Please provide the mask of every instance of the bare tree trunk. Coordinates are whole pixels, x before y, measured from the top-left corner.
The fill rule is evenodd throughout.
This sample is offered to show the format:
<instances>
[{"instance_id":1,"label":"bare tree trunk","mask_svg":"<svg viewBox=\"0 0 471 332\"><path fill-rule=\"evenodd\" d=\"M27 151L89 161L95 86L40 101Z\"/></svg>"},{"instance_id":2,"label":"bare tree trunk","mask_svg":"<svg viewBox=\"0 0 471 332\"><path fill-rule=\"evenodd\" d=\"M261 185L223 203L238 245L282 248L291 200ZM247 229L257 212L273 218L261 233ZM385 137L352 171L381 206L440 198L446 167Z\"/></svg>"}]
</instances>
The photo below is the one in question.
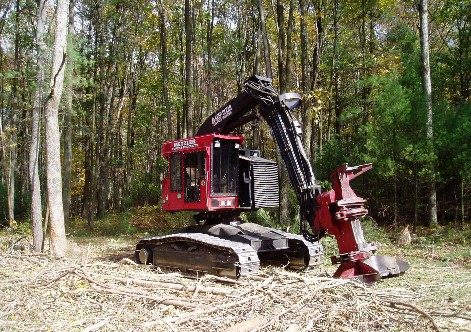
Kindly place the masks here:
<instances>
[{"instance_id":1,"label":"bare tree trunk","mask_svg":"<svg viewBox=\"0 0 471 332\"><path fill-rule=\"evenodd\" d=\"M68 86L66 92L66 100L64 120L64 143L63 188L64 223L68 223L70 216L71 190L72 153L72 123L73 101L73 66L74 66L72 58L67 58L66 71L66 79ZM69 38L73 38L74 34L74 8L75 0L71 0L69 6L69 13L68 22L69 26L68 31ZM69 44L69 48L74 46Z\"/></svg>"},{"instance_id":2,"label":"bare tree trunk","mask_svg":"<svg viewBox=\"0 0 471 332\"><path fill-rule=\"evenodd\" d=\"M135 143L135 133L133 127L134 114L136 113L138 92L139 90L138 76L138 72L139 68L134 68L135 64L131 69L131 79L129 91L130 106L128 114L127 123L127 131L126 144L127 148L126 155L126 161L125 165L126 169L126 185L125 183L126 192L129 196L129 190L132 179L131 175L132 175L133 158L134 158L133 148ZM137 56L140 57L140 55Z\"/></svg>"},{"instance_id":3,"label":"bare tree trunk","mask_svg":"<svg viewBox=\"0 0 471 332\"><path fill-rule=\"evenodd\" d=\"M284 76L286 81L286 88L289 88L291 85L291 64L292 44L292 36L294 28L294 0L290 0L288 19L288 24L287 28L286 41L285 64L285 69L284 67L285 72Z\"/></svg>"},{"instance_id":4,"label":"bare tree trunk","mask_svg":"<svg viewBox=\"0 0 471 332\"><path fill-rule=\"evenodd\" d=\"M7 168L7 196L8 210L9 226L14 227L16 223L14 214L15 192L15 174L17 158L17 153L16 144L17 138L15 132L11 133L11 140L9 150L9 160ZM13 110L13 115L12 126L16 125L16 110ZM17 129L12 129L15 131Z\"/></svg>"},{"instance_id":5,"label":"bare tree trunk","mask_svg":"<svg viewBox=\"0 0 471 332\"><path fill-rule=\"evenodd\" d=\"M324 35L322 21L322 15L320 14L321 10L320 5L320 1L316 1L315 7L316 17L315 42L313 53L312 65L311 84L311 91L317 88L319 77L320 69L321 57L323 50L323 41Z\"/></svg>"},{"instance_id":6,"label":"bare tree trunk","mask_svg":"<svg viewBox=\"0 0 471 332\"><path fill-rule=\"evenodd\" d=\"M192 88L191 84L192 80L192 35L192 18L191 11L192 13L190 2L189 0L185 0L185 91L184 89L185 98L183 114L183 124L184 128L183 132L183 136L186 137L191 134L191 118L190 114L191 110L191 94Z\"/></svg>"},{"instance_id":7,"label":"bare tree trunk","mask_svg":"<svg viewBox=\"0 0 471 332\"><path fill-rule=\"evenodd\" d=\"M398 182L397 175L395 172L393 179L393 190L394 196L393 194L394 199L393 206L393 213L394 217L393 224L396 225L398 221Z\"/></svg>"},{"instance_id":8,"label":"bare tree trunk","mask_svg":"<svg viewBox=\"0 0 471 332\"><path fill-rule=\"evenodd\" d=\"M278 48L278 74L280 90L283 93L287 85L285 74L286 72L284 68L286 64L284 63L285 55L285 42L286 38L285 31L284 8L280 0L277 0L276 12L277 14ZM277 154L277 160L279 173L280 193L280 206L278 216L278 222L287 226L290 224L289 207L289 181L286 167L283 162L278 146L276 150ZM262 30L264 33L264 45L269 47L267 35L265 35L266 31L263 17L263 8L260 0L259 7L262 23ZM269 56L269 52L265 52L265 59L267 71L271 70L271 62ZM289 53L286 57L290 57Z\"/></svg>"},{"instance_id":9,"label":"bare tree trunk","mask_svg":"<svg viewBox=\"0 0 471 332\"><path fill-rule=\"evenodd\" d=\"M259 20L257 23L257 31L256 38L254 37L252 41L253 41L253 46L255 50L254 63L252 75L258 75L259 73L261 54L261 45L262 33ZM255 26L256 16L254 13L253 18L254 24Z\"/></svg>"},{"instance_id":10,"label":"bare tree trunk","mask_svg":"<svg viewBox=\"0 0 471 332\"><path fill-rule=\"evenodd\" d=\"M286 72L284 68L285 66L285 42L286 40L284 22L284 7L280 0L277 0L276 10L277 14L278 39L278 74L279 86L280 92L285 92L286 88L286 78L285 76Z\"/></svg>"},{"instance_id":11,"label":"bare tree trunk","mask_svg":"<svg viewBox=\"0 0 471 332\"><path fill-rule=\"evenodd\" d=\"M6 140L4 135L3 126L3 112L5 107L5 103L4 99L5 95L5 89L4 85L5 79L4 75L1 75L0 80L0 155L1 167L2 171L0 175L0 181L6 184L7 178L7 159ZM5 18L8 12L8 8L6 8L0 20L0 34L2 34L3 29L5 21ZM0 67L4 62L4 54L3 49L1 44L0 46Z\"/></svg>"},{"instance_id":12,"label":"bare tree trunk","mask_svg":"<svg viewBox=\"0 0 471 332\"><path fill-rule=\"evenodd\" d=\"M324 34L323 31L322 18L320 6L320 1L316 1L315 5L316 19L315 40L315 44L313 52L311 82L311 90L313 91L317 89L320 71L321 57L323 50L323 38ZM322 115L321 110L317 106L317 112L311 116L311 139L309 147L311 160L315 160L318 147L320 148L322 144ZM319 106L317 100L313 100L312 102Z\"/></svg>"},{"instance_id":13,"label":"bare tree trunk","mask_svg":"<svg viewBox=\"0 0 471 332\"><path fill-rule=\"evenodd\" d=\"M433 120L432 97L432 91L429 56L429 45L428 22L428 0L420 0L419 8L420 24L420 34L422 63L422 74L423 92L426 100L427 120L426 126L427 132L427 138L430 148L430 152L434 153L433 144ZM432 173L432 177L429 183L429 226L435 226L438 224L437 215L437 210L436 193L434 171L434 165L430 164L430 169Z\"/></svg>"},{"instance_id":14,"label":"bare tree trunk","mask_svg":"<svg viewBox=\"0 0 471 332\"><path fill-rule=\"evenodd\" d=\"M419 205L418 188L418 182L417 173L414 174L416 174L414 178L414 212L413 231L415 232L417 227L418 217L418 212L419 208L418 203Z\"/></svg>"},{"instance_id":15,"label":"bare tree trunk","mask_svg":"<svg viewBox=\"0 0 471 332\"><path fill-rule=\"evenodd\" d=\"M0 109L0 145L1 151L0 149L1 154L2 168L2 179L6 184L8 176L7 171L8 167L7 158L7 154L6 141L4 132L3 127L3 115Z\"/></svg>"},{"instance_id":16,"label":"bare tree trunk","mask_svg":"<svg viewBox=\"0 0 471 332\"><path fill-rule=\"evenodd\" d=\"M11 91L12 93L12 118L10 126L12 129L8 152L9 156L9 161L7 171L7 196L8 208L9 226L13 227L15 224L14 208L15 202L15 177L17 158L17 115L19 111L18 90L18 77L20 70L19 48L20 36L19 24L20 6L20 1L17 0L15 6L15 34L14 59L16 75L14 77Z\"/></svg>"},{"instance_id":17,"label":"bare tree trunk","mask_svg":"<svg viewBox=\"0 0 471 332\"><path fill-rule=\"evenodd\" d=\"M213 98L212 97L212 49L213 35L215 15L215 1L211 0L208 4L210 3L211 8L210 9L210 18L207 23L207 36L206 40L207 46L207 61L206 76L207 80L206 83L207 87L206 88L206 108L207 114L211 114L213 106L212 103Z\"/></svg>"},{"instance_id":18,"label":"bare tree trunk","mask_svg":"<svg viewBox=\"0 0 471 332\"><path fill-rule=\"evenodd\" d=\"M181 88L181 95L184 99L185 95L185 69L184 48L183 33L184 29L180 29L180 31L178 35L179 39L178 38L179 44L179 69ZM184 137L185 128L185 115L183 110L178 106L176 110L177 124L177 138L181 138Z\"/></svg>"},{"instance_id":19,"label":"bare tree trunk","mask_svg":"<svg viewBox=\"0 0 471 332\"><path fill-rule=\"evenodd\" d=\"M461 176L460 186L461 188L461 196L460 194L461 200L461 225L463 228L465 221L465 199L464 182L464 178L465 177Z\"/></svg>"},{"instance_id":20,"label":"bare tree trunk","mask_svg":"<svg viewBox=\"0 0 471 332\"><path fill-rule=\"evenodd\" d=\"M83 217L87 219L87 224L89 228L93 228L94 208L95 204L94 175L94 145L92 139L95 137L94 132L94 120L90 120L89 125L91 128L91 132L87 136L87 140L85 144L85 158L84 165L85 177L85 181L83 193L83 203L82 210Z\"/></svg>"},{"instance_id":21,"label":"bare tree trunk","mask_svg":"<svg viewBox=\"0 0 471 332\"><path fill-rule=\"evenodd\" d=\"M265 69L265 75L271 78L273 77L272 68L271 62L270 49L267 32L266 30L265 19L263 4L262 0L258 0L258 7L260 18L260 26L262 34L263 41Z\"/></svg>"},{"instance_id":22,"label":"bare tree trunk","mask_svg":"<svg viewBox=\"0 0 471 332\"><path fill-rule=\"evenodd\" d=\"M56 257L64 257L67 245L65 233L64 216L62 197L62 181L60 151L60 136L58 116L58 110L63 88L64 77L65 71L66 49L67 44L69 0L57 0L56 17L55 40L53 58L52 71L50 83L50 93L46 102L45 108L46 124L46 161L48 204L50 208L50 224L51 246L51 253Z\"/></svg>"},{"instance_id":23,"label":"bare tree trunk","mask_svg":"<svg viewBox=\"0 0 471 332\"><path fill-rule=\"evenodd\" d=\"M161 58L162 80L163 88L163 102L165 109L166 113L167 127L167 139L171 139L173 137L172 122L172 118L169 100L168 83L168 67L167 63L168 59L167 50L167 42L166 15L162 0L159 3L160 29Z\"/></svg>"},{"instance_id":24,"label":"bare tree trunk","mask_svg":"<svg viewBox=\"0 0 471 332\"><path fill-rule=\"evenodd\" d=\"M333 55L332 64L332 75L334 91L334 100L335 122L335 133L337 138L340 139L341 129L341 124L340 120L341 114L341 109L339 103L339 78L337 58L338 54L338 34L339 36L338 27L338 10L339 2L338 0L334 0L334 11L333 15L334 15L333 21L334 27Z\"/></svg>"},{"instance_id":25,"label":"bare tree trunk","mask_svg":"<svg viewBox=\"0 0 471 332\"><path fill-rule=\"evenodd\" d=\"M306 19L307 14L306 11L306 4L304 0L299 0L300 18L301 62L301 85L302 91L305 96L308 94L308 54L307 49L308 45ZM311 118L312 114L311 111L310 102L306 100L303 104L301 115L302 129L303 141L308 159L310 158L311 127Z\"/></svg>"},{"instance_id":26,"label":"bare tree trunk","mask_svg":"<svg viewBox=\"0 0 471 332\"><path fill-rule=\"evenodd\" d=\"M43 244L42 209L41 187L39 173L40 128L41 111L43 106L44 90L44 66L46 62L46 45L44 39L46 18L49 7L46 0L40 0L38 6L36 32L37 54L37 72L36 81L37 85L35 95L32 117L32 124L31 141L29 163L29 174L31 189L31 212L33 236L33 246L35 252L41 252Z\"/></svg>"},{"instance_id":27,"label":"bare tree trunk","mask_svg":"<svg viewBox=\"0 0 471 332\"><path fill-rule=\"evenodd\" d=\"M2 172L0 174L0 182L6 183L6 149L4 140L3 127L3 121L4 99L4 79L3 74L0 78L0 159ZM3 63L3 50L0 44L0 64Z\"/></svg>"},{"instance_id":28,"label":"bare tree trunk","mask_svg":"<svg viewBox=\"0 0 471 332\"><path fill-rule=\"evenodd\" d=\"M253 39L255 35L255 31L248 28L249 24L249 16L241 5L237 9L237 39L244 42L243 43L242 51L238 53L237 60L237 68L236 72L237 84L237 92L240 93L242 89L242 83L245 79L246 73L246 65L248 62L249 55L247 51L250 39ZM253 21L252 26L253 28Z\"/></svg>"}]
</instances>

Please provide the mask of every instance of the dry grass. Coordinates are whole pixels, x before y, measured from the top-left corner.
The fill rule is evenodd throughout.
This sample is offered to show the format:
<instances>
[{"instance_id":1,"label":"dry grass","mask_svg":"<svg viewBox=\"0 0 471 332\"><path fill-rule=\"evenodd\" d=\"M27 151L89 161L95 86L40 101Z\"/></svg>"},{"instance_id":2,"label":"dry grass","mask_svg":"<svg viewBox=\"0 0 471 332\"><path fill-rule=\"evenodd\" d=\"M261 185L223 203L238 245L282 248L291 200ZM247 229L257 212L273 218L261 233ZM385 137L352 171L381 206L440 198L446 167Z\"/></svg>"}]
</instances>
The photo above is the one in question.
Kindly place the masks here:
<instances>
[{"instance_id":1,"label":"dry grass","mask_svg":"<svg viewBox=\"0 0 471 332\"><path fill-rule=\"evenodd\" d=\"M111 240L104 238L81 244L71 242L69 257L63 260L54 260L46 256L18 250L28 238L22 240L13 247L14 237L2 236L0 240L0 330L21 331L211 331L422 331L444 330L453 331L471 331L471 271L461 266L443 266L421 259L413 263L411 271L402 277L383 281L371 287L352 281L333 279L328 276L333 267L299 273L277 268L265 268L256 276L235 281L219 279L208 275L194 278L175 273L165 273L155 268L136 265L130 260L133 240Z\"/></svg>"}]
</instances>

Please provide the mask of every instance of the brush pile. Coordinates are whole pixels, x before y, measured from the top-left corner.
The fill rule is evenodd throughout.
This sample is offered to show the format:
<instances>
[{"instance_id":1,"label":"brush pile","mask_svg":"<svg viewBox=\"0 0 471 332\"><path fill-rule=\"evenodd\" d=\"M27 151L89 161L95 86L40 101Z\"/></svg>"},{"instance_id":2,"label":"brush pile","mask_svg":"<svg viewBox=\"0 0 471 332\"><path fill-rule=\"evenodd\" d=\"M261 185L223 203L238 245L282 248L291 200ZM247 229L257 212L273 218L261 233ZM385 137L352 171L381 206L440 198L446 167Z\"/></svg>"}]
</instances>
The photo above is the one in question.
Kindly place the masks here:
<instances>
[{"instance_id":1,"label":"brush pile","mask_svg":"<svg viewBox=\"0 0 471 332\"><path fill-rule=\"evenodd\" d=\"M325 276L319 276L320 271L293 272L278 268L265 268L256 276L233 280L207 275L190 277L174 272L164 272L157 268L138 265L128 258L122 258L115 262L109 259L99 259L88 254L82 254L75 259L55 260L43 255L15 251L0 253L0 330L28 331L179 331L433 331L449 325L445 313L434 314L433 308L424 308L420 305L423 293L400 287L367 286L358 282L335 279ZM471 323L465 315L462 322ZM460 330L460 325L455 325L454 329Z\"/></svg>"}]
</instances>

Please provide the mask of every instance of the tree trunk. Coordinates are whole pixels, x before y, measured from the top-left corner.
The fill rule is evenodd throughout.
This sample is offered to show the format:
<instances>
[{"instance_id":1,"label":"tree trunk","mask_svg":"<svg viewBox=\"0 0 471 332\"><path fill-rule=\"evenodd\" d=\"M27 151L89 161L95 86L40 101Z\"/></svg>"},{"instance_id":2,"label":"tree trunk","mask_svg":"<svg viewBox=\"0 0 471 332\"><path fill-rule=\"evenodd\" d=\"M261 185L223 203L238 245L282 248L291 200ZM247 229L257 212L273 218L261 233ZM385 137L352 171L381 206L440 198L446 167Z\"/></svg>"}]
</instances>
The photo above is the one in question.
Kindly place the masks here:
<instances>
[{"instance_id":1,"label":"tree trunk","mask_svg":"<svg viewBox=\"0 0 471 332\"><path fill-rule=\"evenodd\" d=\"M465 198L464 183L464 179L462 175L461 177L460 186L461 192L461 196L460 194L461 200L461 226L464 227L465 219Z\"/></svg>"},{"instance_id":2,"label":"tree trunk","mask_svg":"<svg viewBox=\"0 0 471 332\"><path fill-rule=\"evenodd\" d=\"M279 147L276 148L277 155L277 160L279 173L280 193L280 207L278 216L279 218L279 223L284 225L289 226L291 219L289 215L289 181L287 171L282 159ZM278 47L278 74L280 91L284 92L287 86L284 67L286 65L284 61L285 57L285 41L286 39L284 23L284 8L280 1L278 0L276 10L277 15ZM266 31L263 20L262 30L264 33L265 47L268 47L268 41L265 35ZM270 58L264 60L269 63L266 70L271 70ZM263 9L260 1L260 12L262 17L263 13ZM290 57L289 53L286 57ZM267 53L265 53L266 57Z\"/></svg>"},{"instance_id":3,"label":"tree trunk","mask_svg":"<svg viewBox=\"0 0 471 332\"><path fill-rule=\"evenodd\" d=\"M127 149L126 154L126 180L125 184L126 192L129 195L131 180L132 182L132 169L134 153L133 154L133 149L135 142L135 133L133 127L134 114L136 113L138 92L139 86L138 88L137 68L131 68L131 79L129 92L130 106L128 114L127 123L127 130L126 145Z\"/></svg>"},{"instance_id":4,"label":"tree trunk","mask_svg":"<svg viewBox=\"0 0 471 332\"><path fill-rule=\"evenodd\" d=\"M216 1L212 0L207 4L211 3L210 14L210 18L207 23L207 35L206 39L207 49L207 54L206 77L206 108L207 114L211 114L213 106L212 103L213 98L212 97L212 50L213 36L215 13L215 2Z\"/></svg>"},{"instance_id":5,"label":"tree trunk","mask_svg":"<svg viewBox=\"0 0 471 332\"><path fill-rule=\"evenodd\" d=\"M367 36L366 17L367 13L366 4L366 0L362 0L361 8L362 6L361 17L360 37L361 53L361 62L360 76L361 74L360 80L365 81L368 76L366 59L367 55ZM361 89L361 103L364 117L367 121L367 115L368 111L367 108L368 94L368 90L367 85L363 82Z\"/></svg>"},{"instance_id":6,"label":"tree trunk","mask_svg":"<svg viewBox=\"0 0 471 332\"><path fill-rule=\"evenodd\" d=\"M9 151L9 162L7 168L7 194L8 210L9 226L13 227L16 225L14 213L15 195L15 175L17 159L17 151L16 146L17 142L16 127L11 135L11 139ZM14 127L17 122L16 110L13 110L13 114L12 127Z\"/></svg>"},{"instance_id":7,"label":"tree trunk","mask_svg":"<svg viewBox=\"0 0 471 332\"><path fill-rule=\"evenodd\" d=\"M258 0L258 7L260 18L260 26L262 34L263 42L264 53L265 71L265 75L270 78L272 78L273 77L271 61L270 50L268 35L266 30L265 19L263 4L262 0Z\"/></svg>"},{"instance_id":8,"label":"tree trunk","mask_svg":"<svg viewBox=\"0 0 471 332\"><path fill-rule=\"evenodd\" d=\"M0 174L0 182L5 183L6 181L6 149L4 140L3 127L3 121L4 99L4 90L5 92L4 83L4 75L1 75L0 78L0 157L1 166L2 171ZM4 53L1 45L0 44L0 69L3 69L2 63L3 65ZM0 20L1 24L0 29L0 34L3 26L3 20ZM7 12L7 10L4 11Z\"/></svg>"},{"instance_id":9,"label":"tree trunk","mask_svg":"<svg viewBox=\"0 0 471 332\"><path fill-rule=\"evenodd\" d=\"M236 74L237 84L237 93L240 93L242 90L242 86L243 82L246 78L246 65L249 61L248 60L250 52L246 52L249 46L250 39L253 39L255 35L255 30L248 29L248 16L242 7L243 6L238 6L237 11L237 39L244 42L243 43L242 51L238 53L237 60ZM252 23L252 29L253 27L253 21Z\"/></svg>"},{"instance_id":10,"label":"tree trunk","mask_svg":"<svg viewBox=\"0 0 471 332\"><path fill-rule=\"evenodd\" d=\"M73 69L74 65L72 57L68 57L66 65L66 79L68 86L66 92L66 101L64 119L64 144L63 189L64 222L68 223L70 216L71 190L72 153L72 123L73 101ZM70 0L68 22L69 26L68 30L69 40L73 38L74 34L74 8L75 0ZM69 43L69 49L75 45Z\"/></svg>"},{"instance_id":11,"label":"tree trunk","mask_svg":"<svg viewBox=\"0 0 471 332\"><path fill-rule=\"evenodd\" d=\"M252 40L253 47L255 50L254 63L252 75L258 75L259 73L261 54L261 45L262 33L260 25L260 18L257 23L257 32L256 36ZM254 15L253 13L253 18L254 24L255 26L256 17L255 13Z\"/></svg>"},{"instance_id":12,"label":"tree trunk","mask_svg":"<svg viewBox=\"0 0 471 332\"><path fill-rule=\"evenodd\" d=\"M321 9L320 7L321 1L315 1L314 6L315 19L314 46L312 57L312 66L310 78L310 90L315 91L318 86L320 71L321 55L323 51L323 38L324 34L323 31ZM316 158L317 149L322 145L321 138L322 140L321 133L322 116L321 111L318 106L318 100L311 100L311 106L316 104L317 113L311 114L311 124L310 128L311 130L310 141L306 147L309 151L310 159L314 161Z\"/></svg>"},{"instance_id":13,"label":"tree trunk","mask_svg":"<svg viewBox=\"0 0 471 332\"><path fill-rule=\"evenodd\" d=\"M12 94L12 118L10 127L13 128L11 135L8 152L9 156L9 161L7 170L7 194L8 210L9 226L13 227L15 224L14 208L15 204L15 177L17 158L17 118L19 110L19 105L18 78L20 71L19 46L20 42L19 17L20 13L20 1L17 0L15 6L15 37L14 56L15 70L16 72L13 81L11 90Z\"/></svg>"},{"instance_id":14,"label":"tree trunk","mask_svg":"<svg viewBox=\"0 0 471 332\"><path fill-rule=\"evenodd\" d=\"M428 22L428 0L421 0L419 5L420 27L420 37L422 61L422 75L423 91L426 103L427 117L426 127L427 133L427 139L430 149L430 153L434 153L433 142L433 120L432 97L432 91L429 56L429 45ZM436 194L434 170L434 164L429 164L432 175L429 184L429 226L432 227L438 225L437 214L437 209Z\"/></svg>"},{"instance_id":15,"label":"tree trunk","mask_svg":"<svg viewBox=\"0 0 471 332\"><path fill-rule=\"evenodd\" d=\"M277 14L278 39L278 74L279 86L280 92L285 92L286 88L286 80L285 76L286 72L284 68L285 66L285 55L284 57L285 49L285 44L286 38L285 34L284 21L284 7L280 0L277 0L276 10Z\"/></svg>"},{"instance_id":16,"label":"tree trunk","mask_svg":"<svg viewBox=\"0 0 471 332\"><path fill-rule=\"evenodd\" d=\"M62 197L62 182L60 152L60 136L58 116L58 110L63 88L65 69L66 49L67 43L69 0L58 0L56 11L56 18L55 39L53 57L52 71L50 83L50 93L46 102L45 108L46 124L46 161L48 204L50 208L50 223L51 253L56 257L64 257L67 245L66 241L64 221L64 215Z\"/></svg>"},{"instance_id":17,"label":"tree trunk","mask_svg":"<svg viewBox=\"0 0 471 332\"><path fill-rule=\"evenodd\" d=\"M301 88L304 96L307 96L308 92L308 54L307 49L308 45L306 19L306 5L304 0L299 0L300 18L301 63ZM311 126L311 110L310 103L307 99L303 104L301 114L302 132L303 138L303 142L305 147L307 158L310 159Z\"/></svg>"},{"instance_id":18,"label":"tree trunk","mask_svg":"<svg viewBox=\"0 0 471 332\"><path fill-rule=\"evenodd\" d=\"M316 1L315 8L316 17L315 42L313 53L312 65L311 84L311 90L315 90L317 88L319 77L320 69L321 55L323 51L323 41L324 35L322 21L322 15L319 13L321 12L320 3Z\"/></svg>"},{"instance_id":19,"label":"tree trunk","mask_svg":"<svg viewBox=\"0 0 471 332\"><path fill-rule=\"evenodd\" d=\"M34 251L39 252L42 250L43 244L42 214L42 209L41 186L39 174L39 160L41 112L43 106L44 90L44 67L47 61L46 52L47 47L44 40L46 18L48 9L47 1L40 0L37 13L36 38L38 56L37 57L37 72L36 81L37 85L35 95L32 117L32 122L31 141L29 163L29 174L31 189L31 212L33 236L33 245Z\"/></svg>"},{"instance_id":20,"label":"tree trunk","mask_svg":"<svg viewBox=\"0 0 471 332\"><path fill-rule=\"evenodd\" d=\"M285 71L284 75L286 82L286 88L289 88L291 85L291 57L293 45L292 44L292 36L294 28L294 0L290 0L288 19L288 23L286 37L286 44L285 61L285 65L284 69Z\"/></svg>"},{"instance_id":21,"label":"tree trunk","mask_svg":"<svg viewBox=\"0 0 471 332\"><path fill-rule=\"evenodd\" d=\"M98 143L95 150L97 163L96 182L96 214L98 218L102 218L105 214L108 208L109 175L110 155L110 117L111 109L115 95L115 80L117 76L115 65L113 70L110 66L104 70L100 68L100 94L99 109L97 121L97 137ZM113 44L111 44L110 50L103 51L109 53L109 58L114 59L114 53ZM115 37L116 29L112 33L114 39ZM108 62L109 65L112 63Z\"/></svg>"},{"instance_id":22,"label":"tree trunk","mask_svg":"<svg viewBox=\"0 0 471 332\"><path fill-rule=\"evenodd\" d=\"M334 91L334 100L335 122L335 134L338 140L340 139L341 129L341 124L340 120L341 114L341 109L339 103L339 79L337 58L338 48L338 7L339 5L338 0L334 0L334 18L333 16L334 32L333 51L332 70L333 74L332 75Z\"/></svg>"},{"instance_id":23,"label":"tree trunk","mask_svg":"<svg viewBox=\"0 0 471 332\"><path fill-rule=\"evenodd\" d=\"M191 118L190 113L191 111L192 83L192 24L191 6L189 0L185 0L185 86L184 91L185 97L183 115L183 124L184 128L183 132L183 136L187 137L192 134L191 131Z\"/></svg>"},{"instance_id":24,"label":"tree trunk","mask_svg":"<svg viewBox=\"0 0 471 332\"><path fill-rule=\"evenodd\" d=\"M396 225L398 221L398 188L397 190L398 185L397 174L395 173L393 177L393 194L394 199L393 206L393 213L394 217L393 224Z\"/></svg>"},{"instance_id":25,"label":"tree trunk","mask_svg":"<svg viewBox=\"0 0 471 332\"><path fill-rule=\"evenodd\" d=\"M166 15L162 0L159 4L160 27L161 61L163 92L163 103L165 108L167 124L167 139L173 139L172 118L169 100L168 82L167 47L167 38L166 19Z\"/></svg>"},{"instance_id":26,"label":"tree trunk","mask_svg":"<svg viewBox=\"0 0 471 332\"><path fill-rule=\"evenodd\" d=\"M413 231L415 232L417 227L418 217L418 212L419 208L418 203L419 205L418 188L418 182L417 171L416 169L414 180L414 212Z\"/></svg>"},{"instance_id":27,"label":"tree trunk","mask_svg":"<svg viewBox=\"0 0 471 332\"><path fill-rule=\"evenodd\" d=\"M94 127L93 120L90 120L89 125L91 128L91 132L86 135L84 168L85 176L85 180L83 194L83 202L82 213L83 217L87 219L87 224L89 228L93 228L94 208L95 204L94 203L94 162L94 145L92 140L94 136Z\"/></svg>"},{"instance_id":28,"label":"tree trunk","mask_svg":"<svg viewBox=\"0 0 471 332\"><path fill-rule=\"evenodd\" d=\"M3 128L3 115L1 111L0 109L0 145L1 151L0 149L1 154L2 168L2 181L7 184L8 175L7 171L8 167L7 156L7 151L5 135Z\"/></svg>"}]
</instances>

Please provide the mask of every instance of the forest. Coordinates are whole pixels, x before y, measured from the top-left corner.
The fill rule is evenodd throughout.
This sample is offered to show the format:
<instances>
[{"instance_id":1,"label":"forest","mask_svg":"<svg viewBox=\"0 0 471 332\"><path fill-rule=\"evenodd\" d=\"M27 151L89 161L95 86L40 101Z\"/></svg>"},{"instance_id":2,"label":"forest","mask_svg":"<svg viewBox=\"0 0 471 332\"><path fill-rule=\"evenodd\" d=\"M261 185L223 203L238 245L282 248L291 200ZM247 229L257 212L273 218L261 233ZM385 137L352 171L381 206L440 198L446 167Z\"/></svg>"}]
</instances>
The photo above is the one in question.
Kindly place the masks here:
<instances>
[{"instance_id":1,"label":"forest","mask_svg":"<svg viewBox=\"0 0 471 332\"><path fill-rule=\"evenodd\" d=\"M0 223L6 227L15 223L56 218L55 213L63 208L65 224L72 218L80 218L91 227L109 212L121 212L133 207L160 205L160 181L167 165L160 153L162 141L191 136L208 116L240 91L245 78L255 74L271 77L280 92L293 91L303 95L303 106L296 114L302 124L304 144L317 178L324 184L335 167L346 162L352 166L372 162L374 169L355 185L367 200L371 218L388 225L409 224L414 226L457 225L469 223L471 204L471 2L455 0L431 0L428 6L428 41L432 94L424 92L424 62L420 16L422 3L415 1L373 0L343 1L336 0L168 1L79 0L61 1L1 0L0 12ZM245 135L247 147L261 150L266 157L276 159L276 147L266 122L255 121L238 130ZM279 211L268 211L266 217L286 226L298 218L297 204L284 169L280 164L281 204ZM50 177L59 191L49 191L49 171L60 176ZM54 123L54 102L57 106Z\"/></svg>"},{"instance_id":2,"label":"forest","mask_svg":"<svg viewBox=\"0 0 471 332\"><path fill-rule=\"evenodd\" d=\"M460 0L91 0L0 0L0 331L382 331L470 331L471 313L471 1ZM263 118L263 104L256 109L262 117L234 130L245 137L244 147L262 152L273 172L262 171L279 206L262 208L215 226L241 229L230 236L209 233L210 222L194 231L189 226L181 232L174 230L193 223L191 212L167 213L169 180L162 182L177 154L180 168L180 192L171 192L181 200L187 156L192 156L194 185L204 187L214 178L195 179L198 170L216 153L161 153L164 141L193 137L205 120L243 90L245 80L254 75L269 77L278 92L295 92L302 96L301 107L292 111L303 131L290 130L303 145L318 182L308 187L292 187L271 127ZM366 201L369 217L358 219L366 214L362 199L350 201L336 199L319 207L309 198L330 196L330 172L346 163L352 166L372 163L373 169L351 182L353 190ZM318 229L318 234L304 232L305 221L319 210L322 221L335 221L335 227ZM224 207L238 201L209 195ZM240 159L237 142L231 156ZM257 241L243 242L255 233ZM273 189L278 176L279 190Z\"/></svg>"}]
</instances>

